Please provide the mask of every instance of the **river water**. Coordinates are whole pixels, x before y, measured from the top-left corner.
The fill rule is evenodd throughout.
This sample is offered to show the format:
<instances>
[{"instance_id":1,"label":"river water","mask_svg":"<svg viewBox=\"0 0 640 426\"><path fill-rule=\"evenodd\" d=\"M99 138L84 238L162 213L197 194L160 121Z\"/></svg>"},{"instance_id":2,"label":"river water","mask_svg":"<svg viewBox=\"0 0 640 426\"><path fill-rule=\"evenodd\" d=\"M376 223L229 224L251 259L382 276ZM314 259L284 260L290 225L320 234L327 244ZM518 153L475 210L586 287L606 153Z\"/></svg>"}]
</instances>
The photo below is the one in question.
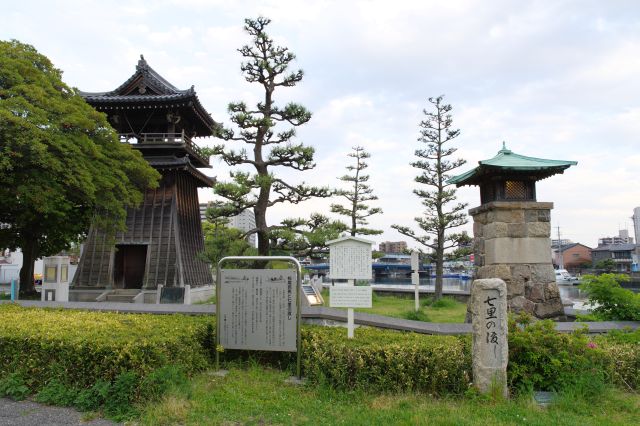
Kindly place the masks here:
<instances>
[{"instance_id":1,"label":"river water","mask_svg":"<svg viewBox=\"0 0 640 426\"><path fill-rule=\"evenodd\" d=\"M587 297L584 291L580 290L578 286L570 285L558 285L562 301L566 304L572 303L575 309L588 309L585 305L587 301ZM456 278L444 278L443 287L443 291L460 292L470 292L472 280L468 279L464 280ZM379 278L371 282L373 285L378 284L388 286L397 285L404 288L414 288L410 279L381 279ZM434 290L435 284L435 279L420 278L420 289L429 290ZM640 292L640 288L629 288L635 292Z\"/></svg>"}]
</instances>

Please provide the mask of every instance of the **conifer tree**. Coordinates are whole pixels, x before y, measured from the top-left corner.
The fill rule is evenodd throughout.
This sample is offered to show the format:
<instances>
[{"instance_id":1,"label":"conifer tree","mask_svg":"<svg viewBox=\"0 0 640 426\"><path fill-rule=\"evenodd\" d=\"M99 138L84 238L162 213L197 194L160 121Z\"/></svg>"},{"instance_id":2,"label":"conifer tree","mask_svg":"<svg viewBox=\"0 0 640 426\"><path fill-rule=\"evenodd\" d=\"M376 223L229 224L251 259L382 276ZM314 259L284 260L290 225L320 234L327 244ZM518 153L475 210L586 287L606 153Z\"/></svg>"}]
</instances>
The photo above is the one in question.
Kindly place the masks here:
<instances>
[{"instance_id":1,"label":"conifer tree","mask_svg":"<svg viewBox=\"0 0 640 426\"><path fill-rule=\"evenodd\" d=\"M349 202L346 207L339 204L331 204L331 212L346 216L350 218L351 225L349 230L351 236L362 235L374 235L382 233L382 230L376 230L363 227L368 224L367 218L376 214L382 213L381 208L370 208L365 202L376 200L379 198L373 194L373 190L367 183L370 176L362 173L369 165L363 160L370 158L370 154L365 151L363 147L356 146L348 156L355 159L355 165L350 165L345 168L353 174L346 174L338 179L353 185L351 189L346 190L342 189L336 191L335 194L343 197Z\"/></svg>"},{"instance_id":2,"label":"conifer tree","mask_svg":"<svg viewBox=\"0 0 640 426\"><path fill-rule=\"evenodd\" d=\"M297 127L310 121L311 113L302 105L291 103L279 108L275 102L275 89L296 86L303 78L303 70L288 70L295 56L287 47L275 45L273 39L264 31L271 21L261 16L254 20L246 18L244 29L252 38L252 44L243 46L239 51L245 60L240 67L247 82L260 86L262 98L253 109L243 102L230 103L228 109L232 120L239 132L220 126L217 130L217 136L228 142L236 142L248 145L237 150L231 149L224 145L217 145L211 153L220 156L229 166L250 166L254 172L232 170L230 182L219 182L214 187L214 192L227 200L231 207L224 214L237 214L247 209L254 209L256 228L246 234L258 233L258 255L269 255L269 233L275 226L268 226L266 215L268 208L280 203L296 204L314 197L327 197L331 195L328 188L313 187L303 183L293 184L274 174L274 167L287 167L301 172L316 167L313 161L314 149L301 143L292 143ZM287 124L293 127L276 131L277 124ZM217 212L212 212L213 216L218 216Z\"/></svg>"},{"instance_id":3,"label":"conifer tree","mask_svg":"<svg viewBox=\"0 0 640 426\"><path fill-rule=\"evenodd\" d=\"M271 245L272 249L286 252L288 254L300 257L317 257L325 254L328 250L326 242L338 238L340 234L348 229L347 225L339 221L333 220L326 216L319 213L312 213L308 219L304 218L290 218L282 221L282 226L275 230L271 234Z\"/></svg>"},{"instance_id":4,"label":"conifer tree","mask_svg":"<svg viewBox=\"0 0 640 426\"><path fill-rule=\"evenodd\" d=\"M460 203L450 205L456 201L456 191L447 181L451 177L448 173L466 163L463 159L447 160L458 149L447 145L454 139L459 136L460 130L452 128L451 104L443 104L443 96L427 99L432 104L433 110L423 110L425 117L420 123L420 136L417 141L424 143L427 147L414 151L418 159L410 165L423 171L414 180L428 187L427 189L416 189L412 191L422 199L422 204L426 209L423 216L414 219L425 235L419 235L407 226L391 225L400 233L413 239L433 251L436 267L435 300L442 298L444 253L447 249L459 246L459 241L463 238L462 234L447 233L447 231L467 223L467 216L464 210L468 204Z\"/></svg>"}]
</instances>

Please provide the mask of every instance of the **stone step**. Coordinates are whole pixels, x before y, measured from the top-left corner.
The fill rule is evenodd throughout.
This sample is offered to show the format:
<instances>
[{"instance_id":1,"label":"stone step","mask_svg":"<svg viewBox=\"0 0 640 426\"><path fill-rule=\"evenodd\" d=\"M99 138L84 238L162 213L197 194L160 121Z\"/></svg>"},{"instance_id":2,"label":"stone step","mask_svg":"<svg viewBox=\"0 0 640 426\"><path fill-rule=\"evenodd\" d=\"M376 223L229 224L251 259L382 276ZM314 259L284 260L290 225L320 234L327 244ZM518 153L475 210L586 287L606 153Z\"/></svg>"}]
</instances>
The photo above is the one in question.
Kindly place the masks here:
<instances>
[{"instance_id":1,"label":"stone step","mask_svg":"<svg viewBox=\"0 0 640 426\"><path fill-rule=\"evenodd\" d=\"M132 303L133 303L134 295L126 295L114 294L110 294L106 296L106 301L109 302Z\"/></svg>"},{"instance_id":2,"label":"stone step","mask_svg":"<svg viewBox=\"0 0 640 426\"><path fill-rule=\"evenodd\" d=\"M112 295L124 295L133 296L137 295L140 291L140 289L115 289L109 294Z\"/></svg>"}]
</instances>

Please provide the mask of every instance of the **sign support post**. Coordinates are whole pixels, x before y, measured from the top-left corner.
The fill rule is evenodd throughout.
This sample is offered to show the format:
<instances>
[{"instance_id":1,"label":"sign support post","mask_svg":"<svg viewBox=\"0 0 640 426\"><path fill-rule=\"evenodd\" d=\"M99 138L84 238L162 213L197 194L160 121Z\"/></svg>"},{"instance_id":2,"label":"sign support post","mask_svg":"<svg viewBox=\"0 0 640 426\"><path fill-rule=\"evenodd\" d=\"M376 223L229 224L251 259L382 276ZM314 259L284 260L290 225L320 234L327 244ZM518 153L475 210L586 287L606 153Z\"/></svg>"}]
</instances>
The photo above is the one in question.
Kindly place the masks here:
<instances>
[{"instance_id":1,"label":"sign support post","mask_svg":"<svg viewBox=\"0 0 640 426\"><path fill-rule=\"evenodd\" d=\"M17 284L15 279L12 279L11 281L10 292L10 297L12 302L16 301L17 299Z\"/></svg>"},{"instance_id":2,"label":"sign support post","mask_svg":"<svg viewBox=\"0 0 640 426\"><path fill-rule=\"evenodd\" d=\"M300 305L301 283L301 266L297 259L287 256L232 256L221 259L218 263L216 286L216 353L215 357L216 369L220 369L221 341L229 342L230 349L253 350L292 351L294 346L297 354L296 375L301 380L301 309ZM295 266L295 290L291 290L291 269L285 270L262 269L258 270L239 269L235 270L222 270L222 265L227 262L236 261L275 261L273 260L285 261ZM295 332L290 328L293 317L295 317ZM227 308L226 302L222 303L223 298L228 298L231 309ZM291 337L295 333L295 345L291 346ZM295 299L295 314L290 308ZM233 327L244 327L241 333ZM225 292L222 282L230 288ZM254 308L253 312L248 312L249 308ZM240 305L243 309L238 308L234 303Z\"/></svg>"},{"instance_id":3,"label":"sign support post","mask_svg":"<svg viewBox=\"0 0 640 426\"><path fill-rule=\"evenodd\" d=\"M347 320L348 334L348 338L350 339L354 338L354 308L350 307L348 308L347 309ZM349 285L353 287L354 285L355 287L355 280L348 280Z\"/></svg>"},{"instance_id":4,"label":"sign support post","mask_svg":"<svg viewBox=\"0 0 640 426\"><path fill-rule=\"evenodd\" d=\"M418 252L412 250L411 255L411 267L412 271L411 276L412 282L415 286L415 311L418 312L420 308L419 297L419 257Z\"/></svg>"}]
</instances>

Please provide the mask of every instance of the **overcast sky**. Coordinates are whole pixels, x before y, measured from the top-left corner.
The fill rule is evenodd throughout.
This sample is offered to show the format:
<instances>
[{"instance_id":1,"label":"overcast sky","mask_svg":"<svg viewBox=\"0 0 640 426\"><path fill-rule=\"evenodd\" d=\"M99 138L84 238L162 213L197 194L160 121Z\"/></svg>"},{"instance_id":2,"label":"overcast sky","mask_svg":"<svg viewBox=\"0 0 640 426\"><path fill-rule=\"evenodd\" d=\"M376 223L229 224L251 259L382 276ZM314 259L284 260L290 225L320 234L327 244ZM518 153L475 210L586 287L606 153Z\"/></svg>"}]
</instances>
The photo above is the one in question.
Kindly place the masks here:
<instances>
[{"instance_id":1,"label":"overcast sky","mask_svg":"<svg viewBox=\"0 0 640 426\"><path fill-rule=\"evenodd\" d=\"M504 140L512 151L528 156L579 161L577 166L537 184L538 201L553 201L552 227L560 227L562 237L594 247L601 236L617 235L619 228L633 232L630 215L640 203L640 3L636 1L352 1L257 1L235 2L229 0L81 1L14 1L3 4L0 39L16 39L33 45L63 70L65 83L87 91L112 91L132 74L141 53L153 68L180 89L194 85L202 103L217 121L229 123L226 107L231 100L257 101L260 89L245 82L239 68L241 58L236 49L250 41L242 29L244 17L267 16L273 20L268 32L297 55L296 65L306 72L301 85L275 94L277 103L300 102L313 112L312 120L298 130L298 140L315 147L317 166L312 172L290 174L293 180L338 187L352 146L360 145L370 152L369 180L380 199L370 205L383 208L385 214L372 217L370 226L385 231L372 239L378 241L407 239L390 228L391 223L414 226L413 218L422 214L423 207L412 191L417 185L413 180L418 171L409 166L418 147L418 125L428 97L444 94L453 107L454 126L461 130L457 154L468 161L459 174L477 165L477 161L495 156ZM330 200L318 200L301 205L272 208L267 215L271 225L285 217L305 216L312 211L328 212ZM459 198L473 208L479 204L478 187L459 189ZM210 174L226 180L229 171L214 157ZM201 202L214 198L210 191L202 191Z\"/></svg>"}]
</instances>

